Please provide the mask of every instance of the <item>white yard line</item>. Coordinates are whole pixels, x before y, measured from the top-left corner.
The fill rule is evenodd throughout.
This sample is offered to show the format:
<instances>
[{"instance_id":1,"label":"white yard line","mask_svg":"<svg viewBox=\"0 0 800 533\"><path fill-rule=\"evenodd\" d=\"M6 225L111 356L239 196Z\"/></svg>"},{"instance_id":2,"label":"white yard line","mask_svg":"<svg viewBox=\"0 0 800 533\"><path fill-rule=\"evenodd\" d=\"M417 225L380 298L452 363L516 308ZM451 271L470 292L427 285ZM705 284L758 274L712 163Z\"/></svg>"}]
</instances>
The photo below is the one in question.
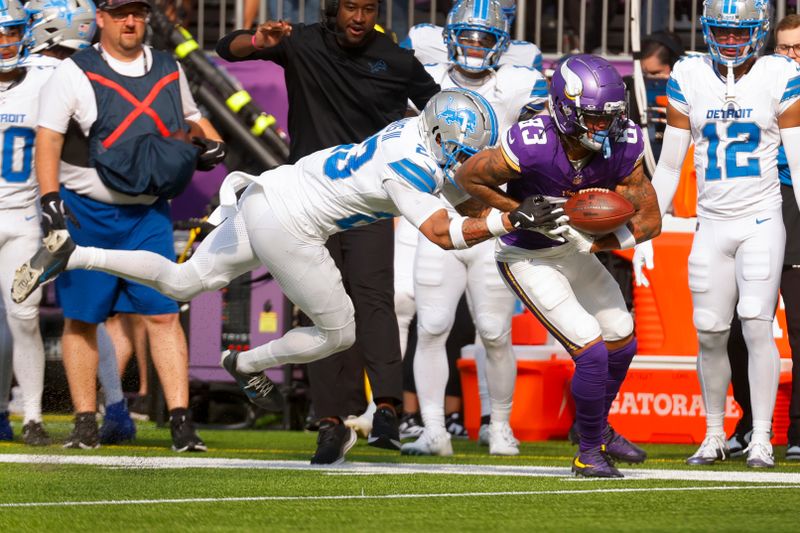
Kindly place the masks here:
<instances>
[{"instance_id":1,"label":"white yard line","mask_svg":"<svg viewBox=\"0 0 800 533\"><path fill-rule=\"evenodd\" d=\"M306 461L238 459L176 456L167 457L10 454L0 454L0 463L84 465L118 468L154 469L209 468L240 469L294 470L326 472L341 475L405 475L409 474L454 475L485 475L531 477L572 477L568 467L495 465L349 462L337 466L311 465ZM684 470L664 469L635 469L622 467L626 480L671 480L746 483L800 484L800 472L794 473L749 470L745 471L719 471L699 469Z\"/></svg>"},{"instance_id":2,"label":"white yard line","mask_svg":"<svg viewBox=\"0 0 800 533\"><path fill-rule=\"evenodd\" d=\"M753 485L749 486L714 486L692 487L611 488L576 490L479 492L414 494L360 495L283 496L202 498L185 498L133 500L70 501L52 502L25 502L0 504L0 508L60 507L83 506L157 505L164 504L194 504L199 503L301 501L384 500L442 498L492 497L511 496L533 496L624 493L651 492L665 492L767 490L795 490L800 489L797 485Z\"/></svg>"}]
</instances>

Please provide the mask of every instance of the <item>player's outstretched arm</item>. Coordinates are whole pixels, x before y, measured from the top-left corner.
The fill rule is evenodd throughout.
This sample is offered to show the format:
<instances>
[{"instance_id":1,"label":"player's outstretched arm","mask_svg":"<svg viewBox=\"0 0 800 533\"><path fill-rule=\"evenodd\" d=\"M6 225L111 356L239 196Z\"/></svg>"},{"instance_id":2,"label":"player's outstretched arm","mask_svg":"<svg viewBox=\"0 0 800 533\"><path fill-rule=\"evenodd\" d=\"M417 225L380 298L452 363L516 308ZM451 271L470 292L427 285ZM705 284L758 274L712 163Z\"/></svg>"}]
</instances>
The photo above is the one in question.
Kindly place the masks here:
<instances>
[{"instance_id":1,"label":"player's outstretched arm","mask_svg":"<svg viewBox=\"0 0 800 533\"><path fill-rule=\"evenodd\" d=\"M643 165L639 162L628 176L617 185L614 191L623 196L632 203L636 211L632 218L627 224L627 228L635 242L643 242L651 239L659 235L661 231L661 216L656 192L653 186L644 174ZM630 248L632 244L628 245L620 240L620 235L616 232L595 240L597 250L604 250L624 248Z\"/></svg>"},{"instance_id":2,"label":"player's outstretched arm","mask_svg":"<svg viewBox=\"0 0 800 533\"><path fill-rule=\"evenodd\" d=\"M484 204L495 208L501 211L509 212L515 209L520 205L519 201L514 199L501 190L500 186L512 179L517 179L521 175L508 164L502 152L502 148L498 147L482 150L463 163L456 172L455 179L457 184L468 194Z\"/></svg>"},{"instance_id":3,"label":"player's outstretched arm","mask_svg":"<svg viewBox=\"0 0 800 533\"><path fill-rule=\"evenodd\" d=\"M498 234L505 234L514 229L510 221L507 213L500 213L495 215L497 219L490 222L487 218L479 218L458 216L450 218L446 209L442 209L435 212L419 226L419 230L430 241L446 250L459 249L464 249L494 237Z\"/></svg>"}]
</instances>

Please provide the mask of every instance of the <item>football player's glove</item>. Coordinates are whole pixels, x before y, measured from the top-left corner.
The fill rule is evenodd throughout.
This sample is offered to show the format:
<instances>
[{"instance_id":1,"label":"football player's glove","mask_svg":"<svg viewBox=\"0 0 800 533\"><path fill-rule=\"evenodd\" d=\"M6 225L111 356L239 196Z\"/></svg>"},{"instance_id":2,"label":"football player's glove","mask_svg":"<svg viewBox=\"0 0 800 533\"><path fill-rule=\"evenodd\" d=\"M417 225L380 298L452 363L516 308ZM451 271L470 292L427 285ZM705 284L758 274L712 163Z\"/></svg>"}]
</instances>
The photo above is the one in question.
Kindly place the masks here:
<instances>
[{"instance_id":1,"label":"football player's glove","mask_svg":"<svg viewBox=\"0 0 800 533\"><path fill-rule=\"evenodd\" d=\"M566 221L562 224L559 224L556 228L548 231L551 238L564 242L568 242L572 244L579 253L590 254L594 241L594 237L572 227Z\"/></svg>"},{"instance_id":2,"label":"football player's glove","mask_svg":"<svg viewBox=\"0 0 800 533\"><path fill-rule=\"evenodd\" d=\"M651 271L654 267L654 252L652 242L649 240L636 245L632 262L636 286L649 287L650 283L644 271L646 269Z\"/></svg>"},{"instance_id":3,"label":"football player's glove","mask_svg":"<svg viewBox=\"0 0 800 533\"><path fill-rule=\"evenodd\" d=\"M46 194L41 197L40 201L42 213L41 225L44 237L46 237L54 230L66 230L66 220L69 219L75 226L80 227L80 225L75 217L69 209L63 202L58 192L54 191Z\"/></svg>"},{"instance_id":4,"label":"football player's glove","mask_svg":"<svg viewBox=\"0 0 800 533\"><path fill-rule=\"evenodd\" d=\"M551 198L550 199L540 195L526 197L518 208L509 213L509 219L513 226L518 229L524 229L535 230L554 225L558 219L564 215L564 209L559 205L567 200Z\"/></svg>"},{"instance_id":5,"label":"football player's glove","mask_svg":"<svg viewBox=\"0 0 800 533\"><path fill-rule=\"evenodd\" d=\"M227 151L225 142L215 141L207 138L195 137L191 138L192 143L200 148L200 152L198 156L197 165L197 169L203 171L209 171L224 160Z\"/></svg>"}]
</instances>

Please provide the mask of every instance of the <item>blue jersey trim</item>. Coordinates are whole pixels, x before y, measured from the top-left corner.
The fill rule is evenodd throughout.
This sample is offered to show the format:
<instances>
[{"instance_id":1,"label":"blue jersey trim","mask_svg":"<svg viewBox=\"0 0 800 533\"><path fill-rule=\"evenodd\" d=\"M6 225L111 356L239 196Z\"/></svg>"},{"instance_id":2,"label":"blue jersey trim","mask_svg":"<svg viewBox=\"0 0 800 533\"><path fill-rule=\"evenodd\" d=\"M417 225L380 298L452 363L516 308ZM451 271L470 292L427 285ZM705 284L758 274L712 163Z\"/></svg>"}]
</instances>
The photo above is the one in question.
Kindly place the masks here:
<instances>
[{"instance_id":1,"label":"blue jersey trim","mask_svg":"<svg viewBox=\"0 0 800 533\"><path fill-rule=\"evenodd\" d=\"M428 169L420 166L408 159L403 159L389 164L389 167L398 175L407 181L418 190L428 193L433 193L436 188L436 182L435 178Z\"/></svg>"},{"instance_id":2,"label":"blue jersey trim","mask_svg":"<svg viewBox=\"0 0 800 533\"><path fill-rule=\"evenodd\" d=\"M667 94L668 98L676 101L683 104L687 104L688 103L683 94L678 83L674 78L670 78L667 84Z\"/></svg>"},{"instance_id":3,"label":"blue jersey trim","mask_svg":"<svg viewBox=\"0 0 800 533\"><path fill-rule=\"evenodd\" d=\"M783 95L781 99L781 102L788 100L797 96L800 95L800 85L797 86L793 88L787 88Z\"/></svg>"}]
</instances>

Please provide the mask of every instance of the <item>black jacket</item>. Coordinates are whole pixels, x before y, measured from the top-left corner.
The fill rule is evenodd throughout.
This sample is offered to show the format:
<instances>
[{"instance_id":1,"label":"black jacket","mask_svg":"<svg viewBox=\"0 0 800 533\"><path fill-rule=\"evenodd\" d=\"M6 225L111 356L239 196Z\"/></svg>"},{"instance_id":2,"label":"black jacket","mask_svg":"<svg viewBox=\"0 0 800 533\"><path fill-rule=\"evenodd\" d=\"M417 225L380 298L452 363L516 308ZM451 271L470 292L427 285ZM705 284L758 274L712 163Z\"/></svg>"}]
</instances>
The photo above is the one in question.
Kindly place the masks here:
<instances>
[{"instance_id":1,"label":"black jacket","mask_svg":"<svg viewBox=\"0 0 800 533\"><path fill-rule=\"evenodd\" d=\"M394 121L404 117L409 98L420 110L440 89L410 50L401 49L386 35L375 31L359 48L346 48L339 46L334 33L318 24L294 24L290 35L283 38L278 45L255 52L245 58L237 58L230 53L230 42L238 35L249 32L240 30L227 35L216 46L217 53L227 61L270 60L284 68L289 101L288 131L291 139L289 163L293 163L302 157L321 149L341 144L357 143Z\"/></svg>"}]
</instances>

